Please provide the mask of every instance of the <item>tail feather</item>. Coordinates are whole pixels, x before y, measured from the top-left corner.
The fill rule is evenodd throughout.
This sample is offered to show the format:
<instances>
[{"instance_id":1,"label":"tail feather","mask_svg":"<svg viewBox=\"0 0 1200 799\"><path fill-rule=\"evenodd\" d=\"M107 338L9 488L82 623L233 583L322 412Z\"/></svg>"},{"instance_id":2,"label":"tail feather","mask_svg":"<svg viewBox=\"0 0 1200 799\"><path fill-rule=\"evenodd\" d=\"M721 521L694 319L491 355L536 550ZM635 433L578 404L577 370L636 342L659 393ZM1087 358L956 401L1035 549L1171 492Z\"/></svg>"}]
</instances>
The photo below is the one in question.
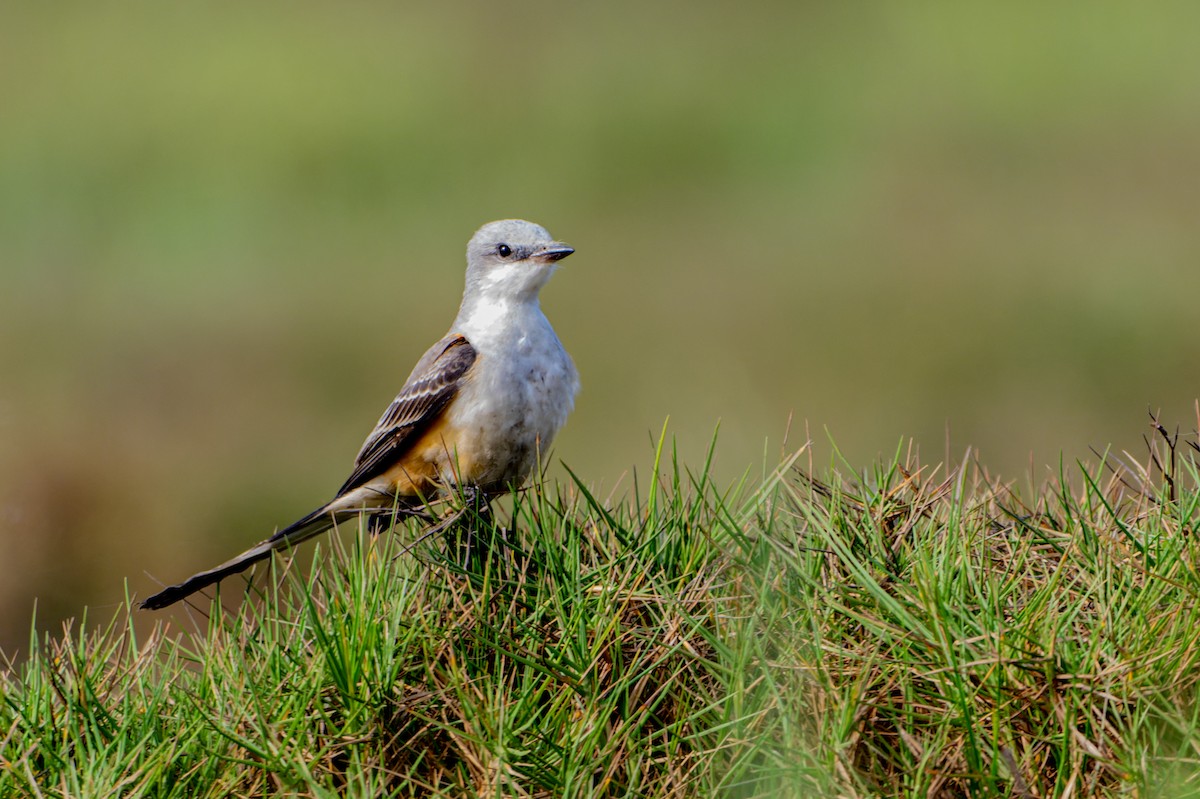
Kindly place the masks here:
<instances>
[{"instance_id":1,"label":"tail feather","mask_svg":"<svg viewBox=\"0 0 1200 799\"><path fill-rule=\"evenodd\" d=\"M337 510L331 507L332 503L316 510L276 533L271 537L237 556L209 570L198 573L179 584L168 587L142 602L140 608L150 610L157 610L168 606L229 576L243 571L255 563L267 558L275 551L293 547L304 541L333 527L338 515Z\"/></svg>"}]
</instances>

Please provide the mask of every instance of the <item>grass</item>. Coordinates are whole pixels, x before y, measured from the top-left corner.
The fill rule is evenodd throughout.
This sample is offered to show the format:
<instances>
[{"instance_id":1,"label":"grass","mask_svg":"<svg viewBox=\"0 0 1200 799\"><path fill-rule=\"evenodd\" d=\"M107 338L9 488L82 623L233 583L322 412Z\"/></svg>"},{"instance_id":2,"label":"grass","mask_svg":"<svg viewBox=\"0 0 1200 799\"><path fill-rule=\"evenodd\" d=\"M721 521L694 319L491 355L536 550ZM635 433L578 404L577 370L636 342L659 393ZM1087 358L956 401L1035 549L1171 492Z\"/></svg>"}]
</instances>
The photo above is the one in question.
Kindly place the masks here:
<instances>
[{"instance_id":1,"label":"grass","mask_svg":"<svg viewBox=\"0 0 1200 799\"><path fill-rule=\"evenodd\" d=\"M718 490L706 464L693 474L660 451L646 493L602 502L581 483L536 488L515 497L508 529L484 527L491 554L460 559L462 548L403 528L397 535L334 537L305 577L276 562L267 581L225 583L221 603L197 603L195 628L184 635L166 626L139 640L126 609L103 631L34 638L27 662L4 670L0 711L0 796L182 796L353 795L689 797L694 796L1183 796L1198 793L1200 726L1196 701L1200 632L1197 472L1182 447L1163 430L1146 467L1121 458L1064 469L1058 480L1023 497L977 465L922 469L907 450L865 474L819 476L795 454L756 484Z\"/></svg>"}]
</instances>

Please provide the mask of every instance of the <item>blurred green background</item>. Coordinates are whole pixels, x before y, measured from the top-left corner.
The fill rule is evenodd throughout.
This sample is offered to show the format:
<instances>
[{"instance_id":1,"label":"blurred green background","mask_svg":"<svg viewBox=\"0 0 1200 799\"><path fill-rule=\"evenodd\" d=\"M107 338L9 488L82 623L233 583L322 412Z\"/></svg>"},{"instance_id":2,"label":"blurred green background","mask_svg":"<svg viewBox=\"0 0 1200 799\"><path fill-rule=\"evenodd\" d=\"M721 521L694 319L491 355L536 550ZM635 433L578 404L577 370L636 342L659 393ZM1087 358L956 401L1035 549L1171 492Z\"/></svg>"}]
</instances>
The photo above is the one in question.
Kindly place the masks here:
<instances>
[{"instance_id":1,"label":"blurred green background","mask_svg":"<svg viewBox=\"0 0 1200 799\"><path fill-rule=\"evenodd\" d=\"M974 448L991 470L1020 480L1107 445L1139 451L1149 405L1186 430L1195 426L1196 304L1200 282L1200 5L1115 3L631 3L600 4L36 3L6 3L0 15L0 648L23 649L35 600L43 629L87 606L106 619L129 585L139 596L232 554L325 500L343 479L360 442L424 348L443 333L459 301L465 241L481 222L512 215L536 220L578 249L543 295L543 304L582 372L585 388L555 453L604 495L650 464L650 441L668 416L684 459L697 465L719 420L718 472L725 480L775 459L791 416L790 447L811 435L826 463L831 435L852 464L863 466L912 435L930 462Z\"/></svg>"}]
</instances>

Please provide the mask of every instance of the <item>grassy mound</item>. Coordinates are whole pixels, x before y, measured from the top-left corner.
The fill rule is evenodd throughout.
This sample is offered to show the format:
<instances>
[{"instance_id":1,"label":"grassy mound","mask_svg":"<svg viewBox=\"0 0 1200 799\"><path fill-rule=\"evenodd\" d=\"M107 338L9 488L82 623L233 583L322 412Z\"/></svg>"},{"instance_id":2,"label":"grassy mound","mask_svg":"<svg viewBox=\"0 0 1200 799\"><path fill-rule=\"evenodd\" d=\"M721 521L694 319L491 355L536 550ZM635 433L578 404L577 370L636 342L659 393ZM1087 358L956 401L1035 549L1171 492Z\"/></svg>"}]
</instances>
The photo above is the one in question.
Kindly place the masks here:
<instances>
[{"instance_id":1,"label":"grassy mound","mask_svg":"<svg viewBox=\"0 0 1200 799\"><path fill-rule=\"evenodd\" d=\"M486 555L406 527L376 538L362 532L345 547L334 537L307 577L273 574L257 589L230 579L207 620L185 635L166 627L138 641L124 611L107 629L36 640L28 662L3 671L0 714L0 795L168 797L301 795L586 796L1184 796L1199 774L1196 692L1200 638L1196 473L1179 467L1173 449L1163 451L1168 480L1131 465L1080 467L1023 499L975 466L925 471L901 455L867 475L816 477L793 457L753 488L718 489L700 473L659 462L645 495L602 503L579 484L535 489L518 496L505 529L483 526Z\"/></svg>"}]
</instances>

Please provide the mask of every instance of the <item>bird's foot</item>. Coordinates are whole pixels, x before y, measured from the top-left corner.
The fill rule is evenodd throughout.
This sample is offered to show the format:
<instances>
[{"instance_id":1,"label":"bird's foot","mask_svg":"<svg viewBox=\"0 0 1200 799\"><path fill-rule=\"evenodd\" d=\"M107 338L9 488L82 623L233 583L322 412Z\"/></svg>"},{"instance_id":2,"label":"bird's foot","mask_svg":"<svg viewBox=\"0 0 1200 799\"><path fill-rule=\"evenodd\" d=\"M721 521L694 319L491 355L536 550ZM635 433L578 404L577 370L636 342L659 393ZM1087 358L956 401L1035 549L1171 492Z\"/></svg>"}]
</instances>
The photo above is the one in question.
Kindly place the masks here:
<instances>
[{"instance_id":1,"label":"bird's foot","mask_svg":"<svg viewBox=\"0 0 1200 799\"><path fill-rule=\"evenodd\" d=\"M445 527L444 534L450 559L463 569L481 564L490 549L489 543L494 525L494 517L489 496L485 490L473 485L459 486L458 492L462 502L453 522Z\"/></svg>"}]
</instances>

